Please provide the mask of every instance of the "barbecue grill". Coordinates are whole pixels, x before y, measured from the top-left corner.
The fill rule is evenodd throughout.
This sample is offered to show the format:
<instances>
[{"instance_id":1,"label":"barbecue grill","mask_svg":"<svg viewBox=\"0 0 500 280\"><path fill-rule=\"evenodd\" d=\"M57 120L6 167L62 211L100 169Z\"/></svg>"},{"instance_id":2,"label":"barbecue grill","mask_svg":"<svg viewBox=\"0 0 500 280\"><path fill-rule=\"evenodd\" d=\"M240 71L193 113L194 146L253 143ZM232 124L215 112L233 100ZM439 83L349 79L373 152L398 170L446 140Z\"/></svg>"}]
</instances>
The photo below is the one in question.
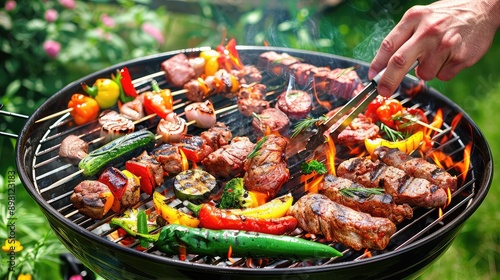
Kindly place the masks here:
<instances>
[{"instance_id":1,"label":"barbecue grill","mask_svg":"<svg viewBox=\"0 0 500 280\"><path fill-rule=\"evenodd\" d=\"M81 175L71 176L78 168L58 160L57 151L62 139L71 134L82 135L82 139L89 142L99 137L100 131L97 122L75 127L68 115L49 121L35 124L36 120L66 108L68 100L72 94L81 91L81 81L91 85L97 78L108 77L118 69L127 67L135 80L144 80L136 85L139 91L148 90L153 76L162 88L169 86L159 71L161 62L179 53L185 53L189 56L197 56L202 49L186 49L151 56L122 63L89 75L66 86L49 99L30 117L20 133L16 149L16 162L22 182L32 197L41 208L61 242L84 264L98 274L108 279L119 279L194 278L205 277L226 279L233 278L240 279L258 277L262 279L282 278L319 279L332 277L366 279L402 278L419 274L438 257L447 250L467 219L472 215L486 197L491 183L493 166L490 149L482 133L466 113L450 100L432 88L418 87L419 81L410 75L406 77L395 97L401 100L407 106L420 107L431 120L438 110L442 110L444 122L440 132L434 136L435 144L433 148L460 164L467 164L465 157L470 144L470 164L463 175L454 169L449 169L451 174L460 176L458 190L452 194L451 204L446 207L440 217L438 209L415 208L414 218L397 225L398 229L387 248L382 251L370 251L370 258L366 253L352 250L341 244L331 244L344 253L343 257L324 260L304 261L265 259L261 260L241 259L229 259L225 256L213 257L189 255L187 260L179 260L178 256L161 253L153 247L143 252L136 249L138 242L133 240L130 244L124 246L123 238L112 235L116 228L110 228L108 223L113 214L108 214L103 220L95 221L80 214L72 205L69 199L74 187L85 178ZM360 77L365 77L369 66L363 62L328 54L280 48L247 46L238 46L239 54L245 64L257 64L258 57L261 53L272 50L281 53L287 53L313 65L344 68L354 66ZM250 118L243 118L236 108L216 116L218 120L227 124L234 136L247 136L255 142ZM304 185L299 166L302 160L293 153L288 155L291 178L281 190L280 194L292 193L297 200L304 192ZM289 79L284 75L278 76L264 72L264 82L279 94ZM234 100L216 96L212 100L216 109L234 104ZM153 118L137 125L136 129L154 128L158 120ZM169 179L162 187L176 204ZM139 207L152 207L149 197L142 197ZM345 159L350 155L340 147L336 158ZM346 101L329 97L328 101L336 107ZM318 106L310 113L316 115L325 114L325 108ZM190 135L201 132L199 128L190 127ZM460 122L454 123L457 115L461 115ZM90 147L95 148L101 145L97 142ZM179 102L185 102L182 96L178 96Z\"/></svg>"}]
</instances>

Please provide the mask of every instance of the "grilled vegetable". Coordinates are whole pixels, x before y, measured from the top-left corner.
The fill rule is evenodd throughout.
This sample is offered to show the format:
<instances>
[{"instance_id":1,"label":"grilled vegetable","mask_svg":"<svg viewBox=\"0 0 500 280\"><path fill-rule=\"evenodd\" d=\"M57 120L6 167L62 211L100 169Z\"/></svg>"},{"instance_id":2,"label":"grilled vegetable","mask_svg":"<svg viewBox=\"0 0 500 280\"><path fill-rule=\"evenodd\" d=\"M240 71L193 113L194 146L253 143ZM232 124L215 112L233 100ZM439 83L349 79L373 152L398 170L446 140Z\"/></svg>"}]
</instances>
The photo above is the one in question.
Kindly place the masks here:
<instances>
[{"instance_id":1,"label":"grilled vegetable","mask_svg":"<svg viewBox=\"0 0 500 280\"><path fill-rule=\"evenodd\" d=\"M178 225L167 225L157 234L152 235L136 234L140 238L144 238L150 242L154 242L160 251L170 254L183 254L182 251L192 254L197 254L213 256L219 256L261 258L279 258L303 260L308 260L337 257L342 256L342 253L327 245L291 236L279 236L267 234L251 232L231 230L214 230L195 228L191 228Z\"/></svg>"},{"instance_id":2,"label":"grilled vegetable","mask_svg":"<svg viewBox=\"0 0 500 280\"><path fill-rule=\"evenodd\" d=\"M138 214L137 215L137 233L142 234L148 234L147 216L144 210L139 210ZM146 240L142 239L140 241L140 246L144 248L147 248L149 244L150 243Z\"/></svg>"},{"instance_id":3,"label":"grilled vegetable","mask_svg":"<svg viewBox=\"0 0 500 280\"><path fill-rule=\"evenodd\" d=\"M199 169L189 169L182 172L175 176L174 183L174 192L177 198L181 200L187 200L191 202L197 203L201 203L209 201L219 190L219 186L214 176L207 172Z\"/></svg>"},{"instance_id":4,"label":"grilled vegetable","mask_svg":"<svg viewBox=\"0 0 500 280\"><path fill-rule=\"evenodd\" d=\"M173 98L170 89L160 89L156 81L154 79L151 83L153 91L149 91L144 93L144 107L148 115L153 114L157 114L160 118L165 119L167 115L173 112Z\"/></svg>"},{"instance_id":5,"label":"grilled vegetable","mask_svg":"<svg viewBox=\"0 0 500 280\"><path fill-rule=\"evenodd\" d=\"M111 79L101 78L96 80L92 87L90 87L84 82L80 83L84 91L95 99L99 105L100 109L108 109L116 104L120 95L120 88L119 84Z\"/></svg>"},{"instance_id":6,"label":"grilled vegetable","mask_svg":"<svg viewBox=\"0 0 500 280\"><path fill-rule=\"evenodd\" d=\"M140 187L143 192L149 195L151 195L156 187L156 184L153 172L151 168L148 164L132 160L130 160L125 163L125 168L130 172L136 176L140 178Z\"/></svg>"},{"instance_id":7,"label":"grilled vegetable","mask_svg":"<svg viewBox=\"0 0 500 280\"><path fill-rule=\"evenodd\" d=\"M228 209L225 211L229 211L233 214L248 217L253 217L265 219L278 218L283 217L291 206L293 202L293 197L290 193L276 198L268 202L257 207L248 208L244 209Z\"/></svg>"},{"instance_id":8,"label":"grilled vegetable","mask_svg":"<svg viewBox=\"0 0 500 280\"><path fill-rule=\"evenodd\" d=\"M396 148L405 153L408 154L417 149L423 140L423 131L419 131L405 139L400 141L391 141L384 139L380 138L374 139L365 139L365 145L367 152L371 155L373 155L374 150L378 147L382 146L390 148Z\"/></svg>"},{"instance_id":9,"label":"grilled vegetable","mask_svg":"<svg viewBox=\"0 0 500 280\"><path fill-rule=\"evenodd\" d=\"M117 162L121 161L125 158L130 158L137 155L145 149L147 149L155 143L155 135L149 131L145 130L136 131L114 140L99 148L89 153L85 158L81 160L78 166L83 171L83 175L88 176L93 176L106 167L112 165Z\"/></svg>"},{"instance_id":10,"label":"grilled vegetable","mask_svg":"<svg viewBox=\"0 0 500 280\"><path fill-rule=\"evenodd\" d=\"M98 118L100 107L96 100L92 98L82 94L73 94L70 101L68 103L68 108L72 108L71 115L77 125L81 125L90 122Z\"/></svg>"},{"instance_id":11,"label":"grilled vegetable","mask_svg":"<svg viewBox=\"0 0 500 280\"><path fill-rule=\"evenodd\" d=\"M296 228L297 224L297 220L291 216L286 216L279 218L268 219L252 217L248 217L234 214L229 211L225 211L217 208L213 205L206 203L201 205L197 205L187 202L185 202L188 208L193 211L200 221L200 227L210 229L219 230L223 229L251 231L256 232L280 235L290 232Z\"/></svg>"},{"instance_id":12,"label":"grilled vegetable","mask_svg":"<svg viewBox=\"0 0 500 280\"><path fill-rule=\"evenodd\" d=\"M112 78L120 87L120 100L123 104L124 103L131 101L136 97L138 96L137 92L133 84L132 85L132 80L129 72L127 67L125 67L121 69L116 71L116 76L112 74Z\"/></svg>"},{"instance_id":13,"label":"grilled vegetable","mask_svg":"<svg viewBox=\"0 0 500 280\"><path fill-rule=\"evenodd\" d=\"M239 209L249 208L258 206L259 204L256 198L256 195L252 194L244 188L244 182L243 178L234 178L227 182L224 188L219 204L219 208L226 209L236 208Z\"/></svg>"},{"instance_id":14,"label":"grilled vegetable","mask_svg":"<svg viewBox=\"0 0 500 280\"><path fill-rule=\"evenodd\" d=\"M135 237L139 233L138 228L138 224L139 210L135 209L130 209L124 212L123 216L119 217L113 217L110 221L109 225L112 227L114 226L118 226L124 230L130 235ZM145 231L149 232L157 228L153 224L148 222L146 214L146 229L141 228L141 231ZM140 226L143 227L143 224ZM144 217L140 218L143 219Z\"/></svg>"},{"instance_id":15,"label":"grilled vegetable","mask_svg":"<svg viewBox=\"0 0 500 280\"><path fill-rule=\"evenodd\" d=\"M165 197L158 192L154 192L153 197L153 202L157 213L165 220L170 224L177 224L186 226L191 227L196 227L200 224L200 220L190 215L172 207L168 205L165 201Z\"/></svg>"}]
</instances>

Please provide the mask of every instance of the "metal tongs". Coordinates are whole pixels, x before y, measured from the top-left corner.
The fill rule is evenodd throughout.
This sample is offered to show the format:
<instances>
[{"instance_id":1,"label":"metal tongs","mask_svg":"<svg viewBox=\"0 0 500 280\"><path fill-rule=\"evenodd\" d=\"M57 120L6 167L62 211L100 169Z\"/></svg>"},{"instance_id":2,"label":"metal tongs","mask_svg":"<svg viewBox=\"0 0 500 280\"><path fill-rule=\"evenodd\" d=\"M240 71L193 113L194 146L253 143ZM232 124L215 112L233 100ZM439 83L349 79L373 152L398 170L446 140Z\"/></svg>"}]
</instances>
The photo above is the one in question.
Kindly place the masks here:
<instances>
[{"instance_id":1,"label":"metal tongs","mask_svg":"<svg viewBox=\"0 0 500 280\"><path fill-rule=\"evenodd\" d=\"M308 158L311 152L317 149L321 145L325 143L324 133L329 130L329 134L339 133L347 127L357 115L363 111L378 95L376 87L386 69L384 69L378 73L362 91L349 101L333 115L327 119L321 122L318 126L317 132L308 139L305 150L301 152L307 153L305 158ZM418 65L418 60L408 69L407 74ZM340 122L341 118L344 120Z\"/></svg>"}]
</instances>

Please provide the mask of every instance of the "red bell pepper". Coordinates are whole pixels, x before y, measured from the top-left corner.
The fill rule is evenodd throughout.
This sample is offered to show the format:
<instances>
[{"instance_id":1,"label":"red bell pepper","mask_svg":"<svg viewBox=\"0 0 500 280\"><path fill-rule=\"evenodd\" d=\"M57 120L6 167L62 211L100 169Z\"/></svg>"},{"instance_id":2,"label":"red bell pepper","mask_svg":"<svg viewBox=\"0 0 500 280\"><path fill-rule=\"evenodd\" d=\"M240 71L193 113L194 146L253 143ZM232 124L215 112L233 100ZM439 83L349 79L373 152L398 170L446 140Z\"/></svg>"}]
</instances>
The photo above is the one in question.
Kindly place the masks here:
<instances>
[{"instance_id":1,"label":"red bell pepper","mask_svg":"<svg viewBox=\"0 0 500 280\"><path fill-rule=\"evenodd\" d=\"M173 98L170 89L163 89L163 90L159 88L157 83L154 79L152 82L152 87L153 91L149 91L144 93L144 107L147 114L157 114L160 118L165 119L167 115L173 112Z\"/></svg>"},{"instance_id":2,"label":"red bell pepper","mask_svg":"<svg viewBox=\"0 0 500 280\"><path fill-rule=\"evenodd\" d=\"M217 230L240 230L264 233L280 235L293 231L297 225L297 220L292 216L284 216L280 218L272 218L268 219L252 217L248 217L234 214L228 211L219 209L213 205L207 203L199 205L196 205L191 203L187 203L187 207L197 215L200 221L199 227Z\"/></svg>"},{"instance_id":3,"label":"red bell pepper","mask_svg":"<svg viewBox=\"0 0 500 280\"><path fill-rule=\"evenodd\" d=\"M140 178L140 187L143 192L149 195L152 195L154 190L156 187L156 182L154 178L153 172L150 166L144 163L139 162L130 160L125 163L125 168L130 172L136 176Z\"/></svg>"},{"instance_id":4,"label":"red bell pepper","mask_svg":"<svg viewBox=\"0 0 500 280\"><path fill-rule=\"evenodd\" d=\"M129 72L127 67L125 67L121 69L116 71L116 76L112 74L112 78L120 87L120 100L123 104L124 103L131 101L136 98L138 94L133 84L132 85L132 80Z\"/></svg>"},{"instance_id":5,"label":"red bell pepper","mask_svg":"<svg viewBox=\"0 0 500 280\"><path fill-rule=\"evenodd\" d=\"M223 68L228 71L235 69L239 70L243 69L243 63L242 63L237 50L236 49L236 41L234 38L230 40L229 41L225 46L221 44L220 45L216 47L216 49L220 54L219 59L218 57L219 67Z\"/></svg>"},{"instance_id":6,"label":"red bell pepper","mask_svg":"<svg viewBox=\"0 0 500 280\"><path fill-rule=\"evenodd\" d=\"M128 178L118 169L114 167L109 167L102 173L98 179L98 181L108 186L112 193L115 199L121 200L125 191L127 187L128 182Z\"/></svg>"}]
</instances>

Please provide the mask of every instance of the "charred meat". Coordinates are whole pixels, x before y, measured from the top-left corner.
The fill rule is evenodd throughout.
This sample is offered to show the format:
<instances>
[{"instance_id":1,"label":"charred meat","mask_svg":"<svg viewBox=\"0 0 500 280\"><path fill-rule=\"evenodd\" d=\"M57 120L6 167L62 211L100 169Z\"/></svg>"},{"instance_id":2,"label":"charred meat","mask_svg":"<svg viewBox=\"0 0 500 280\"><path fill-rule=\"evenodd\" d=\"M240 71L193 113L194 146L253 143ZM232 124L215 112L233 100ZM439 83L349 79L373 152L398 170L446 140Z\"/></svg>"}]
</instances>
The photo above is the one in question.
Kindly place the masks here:
<instances>
[{"instance_id":1,"label":"charred meat","mask_svg":"<svg viewBox=\"0 0 500 280\"><path fill-rule=\"evenodd\" d=\"M213 152L223 146L228 145L232 138L232 134L230 129L222 122L216 122L212 127L207 130L202 132L199 136L205 141L206 145L210 146L212 148Z\"/></svg>"},{"instance_id":2,"label":"charred meat","mask_svg":"<svg viewBox=\"0 0 500 280\"><path fill-rule=\"evenodd\" d=\"M263 110L270 108L269 101L266 100L266 91L267 87L263 84L256 84L251 86L243 85L240 88L238 94L238 101L237 99L238 108L241 114L248 117L255 113L256 114L261 114Z\"/></svg>"},{"instance_id":3,"label":"charred meat","mask_svg":"<svg viewBox=\"0 0 500 280\"><path fill-rule=\"evenodd\" d=\"M370 192L366 191L367 188L348 179L338 177L331 175L327 175L319 187L319 193L323 194L333 201L349 207L355 210L367 213L375 217L383 217L389 219L395 223L399 223L406 219L411 219L413 216L413 210L408 204L396 205L392 197L387 194L370 194ZM342 190L351 190L348 195L342 192Z\"/></svg>"},{"instance_id":4,"label":"charred meat","mask_svg":"<svg viewBox=\"0 0 500 280\"><path fill-rule=\"evenodd\" d=\"M302 197L289 209L288 213L297 219L299 227L308 232L322 235L328 240L339 242L356 250L360 250L364 248L379 250L383 250L388 245L391 236L396 232L396 225L387 218L373 217L368 214L357 211L333 201L324 195L311 193Z\"/></svg>"},{"instance_id":5,"label":"charred meat","mask_svg":"<svg viewBox=\"0 0 500 280\"><path fill-rule=\"evenodd\" d=\"M244 163L247 157L256 145L250 141L247 137L235 137L230 143L214 151L202 160L203 168L218 179L230 179L242 175Z\"/></svg>"},{"instance_id":6,"label":"charred meat","mask_svg":"<svg viewBox=\"0 0 500 280\"><path fill-rule=\"evenodd\" d=\"M113 204L114 198L109 188L104 184L98 181L90 180L85 180L78 184L74 189L74 193L71 195L70 199L75 208L81 213L93 219L102 219L106 214Z\"/></svg>"},{"instance_id":7,"label":"charred meat","mask_svg":"<svg viewBox=\"0 0 500 280\"><path fill-rule=\"evenodd\" d=\"M183 164L182 161L182 157L180 153L178 145L173 145L165 143L154 149L152 153L156 159L161 165L163 169L163 175L166 177L175 175L181 172Z\"/></svg>"},{"instance_id":8,"label":"charred meat","mask_svg":"<svg viewBox=\"0 0 500 280\"><path fill-rule=\"evenodd\" d=\"M59 156L62 161L72 164L77 164L84 158L88 155L88 143L83 140L77 136L73 135L69 135L61 142L58 153Z\"/></svg>"},{"instance_id":9,"label":"charred meat","mask_svg":"<svg viewBox=\"0 0 500 280\"><path fill-rule=\"evenodd\" d=\"M288 180L290 176L287 166L286 158L285 154L287 145L288 144L287 139L281 136L273 135L269 135L261 139L260 146L255 148L256 149L253 157L247 159L244 165L244 169L246 172L244 176L244 184L247 189L251 191L256 191L265 194L270 198L274 198L281 188Z\"/></svg>"},{"instance_id":10,"label":"charred meat","mask_svg":"<svg viewBox=\"0 0 500 280\"><path fill-rule=\"evenodd\" d=\"M338 134L337 139L337 143L339 144L351 146L357 144L364 143L364 140L368 138L372 138L378 135L380 128L375 124L371 120L371 119L362 114L358 114L347 127ZM340 107L329 112L327 116L333 115ZM327 131L326 133L331 134L331 131ZM339 122L343 122L343 119L340 119ZM335 128L335 125L331 126Z\"/></svg>"},{"instance_id":11,"label":"charred meat","mask_svg":"<svg viewBox=\"0 0 500 280\"><path fill-rule=\"evenodd\" d=\"M432 207L443 207L447 200L447 194L443 189L431 183L425 179L411 177L403 171L397 168L385 164L379 161L372 161L366 158L353 158L343 162L339 165L337 170L338 176L346 178L368 187L384 188L385 192L391 195L397 204L406 203L411 206Z\"/></svg>"},{"instance_id":12,"label":"charred meat","mask_svg":"<svg viewBox=\"0 0 500 280\"><path fill-rule=\"evenodd\" d=\"M392 149L385 147L380 147L375 149L374 154L378 159L388 165L396 167L404 171L409 175L414 177L426 179L432 183L442 188L450 188L450 190L455 191L457 186L457 178L451 175L447 172L436 165L429 162L422 158L415 158L397 149Z\"/></svg>"}]
</instances>

